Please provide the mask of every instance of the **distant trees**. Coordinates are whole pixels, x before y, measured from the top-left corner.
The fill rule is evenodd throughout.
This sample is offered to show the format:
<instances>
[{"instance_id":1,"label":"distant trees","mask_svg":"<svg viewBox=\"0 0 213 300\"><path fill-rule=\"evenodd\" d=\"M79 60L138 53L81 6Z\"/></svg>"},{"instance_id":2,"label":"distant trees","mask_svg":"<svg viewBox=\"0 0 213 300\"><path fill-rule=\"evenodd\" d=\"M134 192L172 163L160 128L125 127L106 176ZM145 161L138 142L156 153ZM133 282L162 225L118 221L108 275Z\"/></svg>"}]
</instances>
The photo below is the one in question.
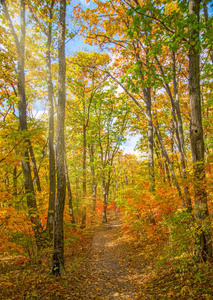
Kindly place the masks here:
<instances>
[{"instance_id":1,"label":"distant trees","mask_svg":"<svg viewBox=\"0 0 213 300\"><path fill-rule=\"evenodd\" d=\"M175 2L161 3L147 2L141 3L120 0L114 5L108 2L97 1L95 10L84 10L77 6L75 11L77 20L82 26L82 31L87 41L96 43L109 48L116 57L114 61L115 71L111 73L111 77L120 85L140 109L147 119L148 139L148 161L150 177L150 186L154 190L155 175L154 160L154 143L159 145L165 164L177 189L182 205L199 220L207 230L206 237L199 225L199 257L205 260L205 255L212 257L209 221L205 187L205 173L203 168L204 158L204 150L200 92L200 70L199 53L208 60L210 54L206 49L209 31L207 8L204 3L204 14L200 20L200 1L189 1L188 5L184 2ZM189 156L189 138L191 141L191 152L196 180L195 191L195 202L192 206L191 197L187 183L188 179L187 168ZM181 187L181 179L176 175L178 171L171 157L175 153L179 153L178 160L180 160L182 177L185 182ZM159 106L161 99L164 99L161 110ZM185 100L190 99L190 109ZM186 129L190 121L190 138L188 129ZM198 24L206 24L201 29ZM167 98L161 90L166 90ZM171 142L167 138L169 133ZM187 83L186 77L190 77ZM208 84L204 84L208 90ZM185 127L185 137L183 133Z\"/></svg>"}]
</instances>

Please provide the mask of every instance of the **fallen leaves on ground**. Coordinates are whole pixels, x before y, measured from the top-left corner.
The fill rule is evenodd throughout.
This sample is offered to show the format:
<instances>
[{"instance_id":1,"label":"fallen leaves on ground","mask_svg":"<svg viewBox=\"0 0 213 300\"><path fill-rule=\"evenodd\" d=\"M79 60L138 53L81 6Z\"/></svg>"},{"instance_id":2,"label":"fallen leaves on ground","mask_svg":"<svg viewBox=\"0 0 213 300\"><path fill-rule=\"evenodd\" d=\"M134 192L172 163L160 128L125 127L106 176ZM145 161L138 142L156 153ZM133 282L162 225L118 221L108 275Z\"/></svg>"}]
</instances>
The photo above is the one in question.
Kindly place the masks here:
<instances>
[{"instance_id":1,"label":"fallen leaves on ground","mask_svg":"<svg viewBox=\"0 0 213 300\"><path fill-rule=\"evenodd\" d=\"M68 299L76 300L85 299L92 299L96 300L101 299L109 300L116 299L136 300L167 299L191 299L212 300L213 280L212 264L194 264L190 261L182 262L177 258L157 266L163 247L162 243L149 243L148 241L136 239L133 235L124 235L121 230L121 220L118 218L114 218L107 224L102 224L96 227L78 233L78 239L74 239L73 243L66 244L65 258L67 275L61 278L57 278L51 275L51 254L47 251L39 258L33 261L23 257L9 258L0 261L1 272L0 277L0 299L4 300L35 299L55 300Z\"/></svg>"}]
</instances>

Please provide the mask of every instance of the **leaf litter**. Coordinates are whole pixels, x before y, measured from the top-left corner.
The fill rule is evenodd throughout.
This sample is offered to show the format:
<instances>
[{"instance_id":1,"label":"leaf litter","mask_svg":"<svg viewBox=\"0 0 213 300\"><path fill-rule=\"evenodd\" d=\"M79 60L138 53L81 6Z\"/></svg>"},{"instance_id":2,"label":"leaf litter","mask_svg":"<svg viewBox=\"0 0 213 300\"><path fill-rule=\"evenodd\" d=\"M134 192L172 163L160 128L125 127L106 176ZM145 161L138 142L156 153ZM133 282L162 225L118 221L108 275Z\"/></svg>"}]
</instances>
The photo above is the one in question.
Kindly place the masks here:
<instances>
[{"instance_id":1,"label":"leaf litter","mask_svg":"<svg viewBox=\"0 0 213 300\"><path fill-rule=\"evenodd\" d=\"M107 223L83 231L76 244L66 245L65 253L66 265L66 276L60 278L56 278L50 274L51 266L51 256L48 261L43 258L33 262L23 258L13 258L0 261L1 272L0 291L0 299L4 300L29 299L60 300L64 299L68 300L95 299L112 300L116 299L120 300L183 299L204 299L208 300L212 299L212 277L207 272L209 280L203 281L201 273L189 266L184 274L177 271L173 264L168 264L157 268L156 263L160 250L160 245L154 244L149 244L149 241L139 241L132 234L126 235L121 231L121 226L122 222L120 217L114 217Z\"/></svg>"}]
</instances>

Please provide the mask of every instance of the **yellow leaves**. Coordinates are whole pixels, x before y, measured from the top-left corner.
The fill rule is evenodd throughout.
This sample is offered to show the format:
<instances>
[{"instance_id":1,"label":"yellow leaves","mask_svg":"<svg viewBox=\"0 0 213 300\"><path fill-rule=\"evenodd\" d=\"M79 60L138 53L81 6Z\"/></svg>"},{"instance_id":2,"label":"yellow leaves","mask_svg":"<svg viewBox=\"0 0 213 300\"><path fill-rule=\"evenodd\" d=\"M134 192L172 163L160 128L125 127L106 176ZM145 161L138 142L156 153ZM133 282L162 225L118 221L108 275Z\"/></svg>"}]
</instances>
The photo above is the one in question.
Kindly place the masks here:
<instances>
[{"instance_id":1,"label":"yellow leaves","mask_svg":"<svg viewBox=\"0 0 213 300\"><path fill-rule=\"evenodd\" d=\"M103 26L105 30L105 33L108 35L110 35L114 33L114 31L113 33L114 25L111 21L110 23L109 20L104 20L103 22Z\"/></svg>"},{"instance_id":2,"label":"yellow leaves","mask_svg":"<svg viewBox=\"0 0 213 300\"><path fill-rule=\"evenodd\" d=\"M202 297L204 297L205 300L211 300L212 299L212 295L208 294L203 294Z\"/></svg>"},{"instance_id":3,"label":"yellow leaves","mask_svg":"<svg viewBox=\"0 0 213 300\"><path fill-rule=\"evenodd\" d=\"M165 5L165 13L169 15L169 13L170 15L173 11L178 12L181 10L178 8L178 4L177 1L172 1L168 3Z\"/></svg>"},{"instance_id":4,"label":"yellow leaves","mask_svg":"<svg viewBox=\"0 0 213 300\"><path fill-rule=\"evenodd\" d=\"M3 285L4 283L4 286L9 287L13 285L13 283L7 280L9 279L9 278L5 276L1 275L0 276L0 281Z\"/></svg>"},{"instance_id":5,"label":"yellow leaves","mask_svg":"<svg viewBox=\"0 0 213 300\"><path fill-rule=\"evenodd\" d=\"M188 295L192 296L193 295L193 291L190 286L183 286L180 293L182 295Z\"/></svg>"}]
</instances>

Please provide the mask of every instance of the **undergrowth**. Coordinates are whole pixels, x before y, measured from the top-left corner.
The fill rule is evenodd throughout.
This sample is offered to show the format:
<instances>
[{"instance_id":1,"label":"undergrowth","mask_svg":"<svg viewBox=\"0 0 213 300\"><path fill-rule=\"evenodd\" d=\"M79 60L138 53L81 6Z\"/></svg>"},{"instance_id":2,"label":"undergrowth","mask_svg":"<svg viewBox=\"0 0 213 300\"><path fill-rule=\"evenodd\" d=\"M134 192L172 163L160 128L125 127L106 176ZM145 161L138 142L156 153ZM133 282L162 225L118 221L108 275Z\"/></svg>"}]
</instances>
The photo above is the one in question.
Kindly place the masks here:
<instances>
[{"instance_id":1,"label":"undergrowth","mask_svg":"<svg viewBox=\"0 0 213 300\"><path fill-rule=\"evenodd\" d=\"M194 258L194 242L195 228L192 217L186 211L178 211L173 215L163 219L159 223L154 225L147 221L140 221L141 226L139 233L137 225L128 227L126 222L122 229L124 237L125 251L124 259L128 260L131 267L140 269L138 270L143 273L143 280L141 288L141 299L189 299L191 300L204 299L208 300L213 299L213 265L211 260L204 262ZM125 215L124 222L127 219Z\"/></svg>"}]
</instances>

